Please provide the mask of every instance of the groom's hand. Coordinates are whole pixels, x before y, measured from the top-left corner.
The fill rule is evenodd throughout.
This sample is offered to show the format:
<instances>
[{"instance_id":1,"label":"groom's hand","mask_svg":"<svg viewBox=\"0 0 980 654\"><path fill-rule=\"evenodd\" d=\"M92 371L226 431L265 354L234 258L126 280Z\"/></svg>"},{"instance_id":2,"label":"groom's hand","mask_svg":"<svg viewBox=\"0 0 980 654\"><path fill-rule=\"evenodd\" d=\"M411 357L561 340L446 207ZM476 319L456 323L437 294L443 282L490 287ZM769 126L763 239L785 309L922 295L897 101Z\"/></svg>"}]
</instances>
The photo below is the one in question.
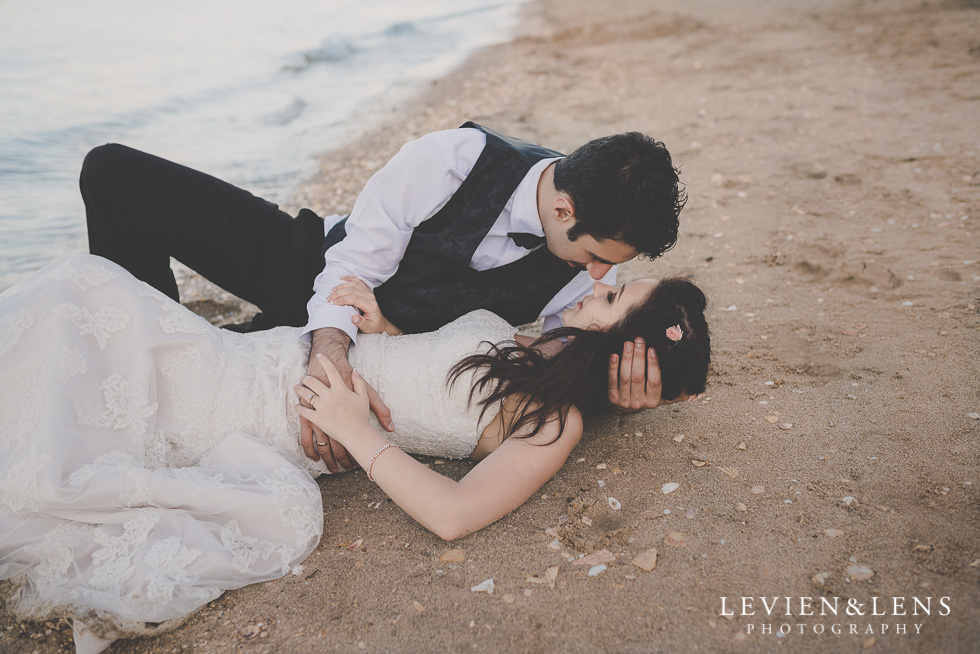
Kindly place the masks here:
<instances>
[{"instance_id":1,"label":"groom's hand","mask_svg":"<svg viewBox=\"0 0 980 654\"><path fill-rule=\"evenodd\" d=\"M352 369L347 359L347 352L350 341L349 337L341 330L333 328L324 328L313 331L308 374L328 384L322 367L316 363L316 354L321 353L331 361L341 374L347 387L352 388L351 375ZM300 440L306 455L314 461L322 459L330 472L335 473L342 468L348 470L357 467L357 463L351 459L344 447L306 419L301 418L301 427ZM380 423L389 431L393 430L390 411L373 388L367 386L371 409L375 412Z\"/></svg>"},{"instance_id":2,"label":"groom's hand","mask_svg":"<svg viewBox=\"0 0 980 654\"><path fill-rule=\"evenodd\" d=\"M305 418L300 417L301 424L300 441L306 455L314 461L322 459L330 472L335 473L342 469L349 470L356 467L356 462L352 461L344 447L338 442L330 438L319 428ZM316 377L326 383L322 370L315 362L314 354L308 367L308 375ZM305 400L301 404L309 406Z\"/></svg>"},{"instance_id":3,"label":"groom's hand","mask_svg":"<svg viewBox=\"0 0 980 654\"><path fill-rule=\"evenodd\" d=\"M644 341L638 338L635 342L627 341L624 345L622 356L615 354L611 355L609 365L608 400L613 411L620 413L632 413L689 398L683 394L673 400L663 400L661 396L662 391L661 374L656 354L654 348L646 348Z\"/></svg>"}]
</instances>

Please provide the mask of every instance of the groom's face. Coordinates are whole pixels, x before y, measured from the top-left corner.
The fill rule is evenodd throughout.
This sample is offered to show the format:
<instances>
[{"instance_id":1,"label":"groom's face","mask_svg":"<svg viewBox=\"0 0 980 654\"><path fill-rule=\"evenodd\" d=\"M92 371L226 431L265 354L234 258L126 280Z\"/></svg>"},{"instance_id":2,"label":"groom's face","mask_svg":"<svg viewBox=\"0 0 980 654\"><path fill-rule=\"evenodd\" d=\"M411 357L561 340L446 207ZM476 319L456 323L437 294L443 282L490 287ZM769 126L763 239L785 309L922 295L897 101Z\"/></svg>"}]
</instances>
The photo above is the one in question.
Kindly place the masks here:
<instances>
[{"instance_id":1,"label":"groom's face","mask_svg":"<svg viewBox=\"0 0 980 654\"><path fill-rule=\"evenodd\" d=\"M638 251L627 244L613 240L598 240L588 235L582 235L573 241L568 239L567 232L562 232L555 240L560 242L552 243L550 238L548 244L549 250L557 257L567 262L572 266L587 270L592 278L598 280L602 279L613 265L631 260L638 255Z\"/></svg>"}]
</instances>

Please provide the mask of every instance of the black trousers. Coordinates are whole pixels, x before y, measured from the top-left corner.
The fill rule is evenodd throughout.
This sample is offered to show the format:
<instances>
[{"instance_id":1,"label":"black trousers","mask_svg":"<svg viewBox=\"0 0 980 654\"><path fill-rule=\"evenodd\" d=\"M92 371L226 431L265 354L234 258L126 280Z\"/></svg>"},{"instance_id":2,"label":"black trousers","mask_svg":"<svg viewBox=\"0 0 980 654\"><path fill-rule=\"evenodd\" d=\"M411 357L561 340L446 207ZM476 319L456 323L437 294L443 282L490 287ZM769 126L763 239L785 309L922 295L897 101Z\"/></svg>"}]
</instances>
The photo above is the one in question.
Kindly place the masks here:
<instances>
[{"instance_id":1,"label":"black trousers","mask_svg":"<svg viewBox=\"0 0 980 654\"><path fill-rule=\"evenodd\" d=\"M306 304L312 295L312 283L323 267L324 221L307 208L300 211L295 218L280 210L278 206L209 175L118 144L97 147L86 156L80 178L80 188L86 208L90 252L116 262L136 276L179 302L178 290L170 265L171 256L227 291L258 306L262 313L253 320L252 329L266 329L281 325L301 326L307 323Z\"/></svg>"}]
</instances>

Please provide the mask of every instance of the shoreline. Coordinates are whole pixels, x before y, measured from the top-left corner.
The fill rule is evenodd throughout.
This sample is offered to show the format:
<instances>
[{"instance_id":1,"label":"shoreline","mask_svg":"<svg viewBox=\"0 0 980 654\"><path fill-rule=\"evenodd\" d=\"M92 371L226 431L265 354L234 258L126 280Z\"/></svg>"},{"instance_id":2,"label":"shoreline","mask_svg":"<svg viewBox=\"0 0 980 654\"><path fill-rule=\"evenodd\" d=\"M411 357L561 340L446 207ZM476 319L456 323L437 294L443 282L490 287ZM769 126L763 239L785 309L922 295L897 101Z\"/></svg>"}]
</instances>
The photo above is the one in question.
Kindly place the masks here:
<instances>
[{"instance_id":1,"label":"shoreline","mask_svg":"<svg viewBox=\"0 0 980 654\"><path fill-rule=\"evenodd\" d=\"M526 6L531 27L512 41L480 50L353 143L322 155L319 174L302 187L288 211L305 205L321 215L348 211L364 181L408 139L470 119L565 152L597 136L636 129L666 142L689 193L677 246L659 260L625 263L619 281L691 271L708 294L714 350L707 400L633 415L597 417L560 472L520 509L478 532L449 544L421 529L360 472L321 477L326 530L304 573L226 593L168 635L119 643L110 652L385 652L555 652L824 651L968 652L980 638L980 546L976 531L980 461L980 347L979 146L976 98L979 12L974 1L874 3L832 0L816 8L772 0L722 7L706 0L684 4L626 0L608 14L584 0L536 0ZM12 651L67 652L71 628L22 625L0 612L0 633ZM801 616L802 599L863 603L860 616ZM949 614L911 615L915 599L948 598ZM604 549L613 559L597 577L575 561ZM466 462L423 459L457 480L472 467ZM647 571L633 561L651 548L659 551L655 569ZM833 634L834 623L859 624L858 633ZM531 582L555 565L554 584ZM494 594L470 589L493 577ZM456 547L464 560L440 558ZM908 616L892 610L900 597ZM756 614L741 614L746 598Z\"/></svg>"}]
</instances>

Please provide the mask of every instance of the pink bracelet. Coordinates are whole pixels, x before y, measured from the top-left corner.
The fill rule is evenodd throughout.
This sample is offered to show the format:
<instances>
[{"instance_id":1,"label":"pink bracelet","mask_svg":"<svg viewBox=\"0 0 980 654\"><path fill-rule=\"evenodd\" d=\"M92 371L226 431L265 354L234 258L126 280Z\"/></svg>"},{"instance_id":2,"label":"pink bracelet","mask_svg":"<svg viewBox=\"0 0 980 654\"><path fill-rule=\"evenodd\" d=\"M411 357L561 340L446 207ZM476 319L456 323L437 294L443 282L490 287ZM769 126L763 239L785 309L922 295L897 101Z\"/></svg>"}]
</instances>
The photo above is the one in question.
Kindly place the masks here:
<instances>
[{"instance_id":1,"label":"pink bracelet","mask_svg":"<svg viewBox=\"0 0 980 654\"><path fill-rule=\"evenodd\" d=\"M391 447L399 447L395 444L389 442L377 449L369 461L367 468L367 476L370 481L374 482L371 472L376 459L382 452Z\"/></svg>"}]
</instances>

